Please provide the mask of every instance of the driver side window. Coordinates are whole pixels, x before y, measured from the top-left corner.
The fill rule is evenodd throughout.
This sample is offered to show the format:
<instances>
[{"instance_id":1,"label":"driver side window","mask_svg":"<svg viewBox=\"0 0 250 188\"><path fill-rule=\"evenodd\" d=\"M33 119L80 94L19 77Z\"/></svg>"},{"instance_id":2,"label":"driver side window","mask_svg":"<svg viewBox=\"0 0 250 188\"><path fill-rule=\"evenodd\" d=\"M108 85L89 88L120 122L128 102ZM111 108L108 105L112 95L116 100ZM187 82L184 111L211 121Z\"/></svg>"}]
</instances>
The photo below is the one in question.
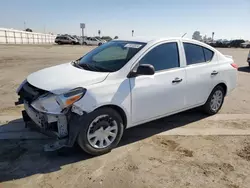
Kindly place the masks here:
<instances>
[{"instance_id":1,"label":"driver side window","mask_svg":"<svg viewBox=\"0 0 250 188\"><path fill-rule=\"evenodd\" d=\"M150 64L154 66L156 72L159 71L165 70L178 67L180 66L179 59L179 55L178 46L177 42L169 42L171 43L167 43L161 44L155 47L151 50L140 60L139 64Z\"/></svg>"}]
</instances>

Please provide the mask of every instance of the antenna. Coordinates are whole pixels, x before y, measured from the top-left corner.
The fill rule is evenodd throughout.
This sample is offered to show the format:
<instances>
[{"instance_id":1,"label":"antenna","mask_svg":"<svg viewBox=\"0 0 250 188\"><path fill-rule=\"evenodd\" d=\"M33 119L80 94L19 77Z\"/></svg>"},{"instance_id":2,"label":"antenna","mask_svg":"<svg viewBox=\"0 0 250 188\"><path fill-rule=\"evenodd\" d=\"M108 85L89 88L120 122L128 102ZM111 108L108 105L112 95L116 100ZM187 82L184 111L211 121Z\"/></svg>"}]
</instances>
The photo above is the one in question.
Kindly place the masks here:
<instances>
[{"instance_id":1,"label":"antenna","mask_svg":"<svg viewBox=\"0 0 250 188\"><path fill-rule=\"evenodd\" d=\"M182 38L185 36L186 36L187 33L183 34L185 35L182 35L181 39Z\"/></svg>"}]
</instances>

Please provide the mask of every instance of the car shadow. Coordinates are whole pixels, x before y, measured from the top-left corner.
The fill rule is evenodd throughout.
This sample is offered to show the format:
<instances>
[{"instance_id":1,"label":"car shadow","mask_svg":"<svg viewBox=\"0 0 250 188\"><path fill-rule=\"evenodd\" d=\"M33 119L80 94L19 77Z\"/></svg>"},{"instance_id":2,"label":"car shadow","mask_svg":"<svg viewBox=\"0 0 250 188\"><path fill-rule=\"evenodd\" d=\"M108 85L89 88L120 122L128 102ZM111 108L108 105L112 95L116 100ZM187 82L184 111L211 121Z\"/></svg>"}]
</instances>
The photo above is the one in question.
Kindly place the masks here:
<instances>
[{"instance_id":1,"label":"car shadow","mask_svg":"<svg viewBox=\"0 0 250 188\"><path fill-rule=\"evenodd\" d=\"M250 67L248 66L244 66L246 67L240 67L239 66L238 71L242 72L246 72L250 73Z\"/></svg>"},{"instance_id":2,"label":"car shadow","mask_svg":"<svg viewBox=\"0 0 250 188\"><path fill-rule=\"evenodd\" d=\"M60 171L62 166L75 163L81 161L86 161L94 157L88 155L81 150L78 145L72 148L65 148L58 151L52 152L43 152L43 145L49 142L49 138L45 138L37 139L31 138L33 139L10 139L0 140L0 183L5 181L9 181L15 179L19 179L31 176L35 174L46 174L51 172ZM118 147L133 143L160 133L195 122L207 117L207 116L200 112L196 109L192 110L181 113L154 121L131 128L126 130L122 139ZM10 129L14 131L12 132L18 131L20 125L21 119L18 119L5 124L5 125L0 126L0 130L6 129ZM0 132L1 137L1 130Z\"/></svg>"}]
</instances>

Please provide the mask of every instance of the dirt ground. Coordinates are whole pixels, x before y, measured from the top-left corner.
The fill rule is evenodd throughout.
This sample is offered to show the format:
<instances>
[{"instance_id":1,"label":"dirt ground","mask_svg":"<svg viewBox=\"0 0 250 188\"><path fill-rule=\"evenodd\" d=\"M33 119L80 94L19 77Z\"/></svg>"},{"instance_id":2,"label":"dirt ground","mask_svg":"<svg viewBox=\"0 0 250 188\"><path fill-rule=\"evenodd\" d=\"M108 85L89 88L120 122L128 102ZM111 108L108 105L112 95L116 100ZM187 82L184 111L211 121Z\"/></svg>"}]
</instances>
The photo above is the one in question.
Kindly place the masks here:
<instances>
[{"instance_id":1,"label":"dirt ground","mask_svg":"<svg viewBox=\"0 0 250 188\"><path fill-rule=\"evenodd\" d=\"M219 49L222 53L233 56L235 61L239 66L238 87L226 98L220 114L229 114L225 117L238 116L237 120L226 119L222 121L208 120L196 110L179 114L175 116L165 118L127 130L119 146L111 152L105 155L97 157L91 157L83 153L77 146L70 149L64 149L58 152L47 153L43 152L43 144L49 142L45 140L0 140L0 187L39 187L43 188L60 187L113 187L126 188L131 187L146 188L171 187L175 188L180 187L250 188L250 136L246 135L239 136L235 135L225 136L212 135L206 136L174 136L158 134L174 128L185 126L189 124L199 127L226 127L233 130L237 128L244 130L250 129L250 122L242 117L250 114L250 70L247 66L246 60L249 50L232 48L230 49ZM0 45L0 117L20 115L22 107L15 107L14 103L17 98L15 90L28 74L45 67L67 62L76 59L94 47L70 46L28 46Z\"/></svg>"}]
</instances>

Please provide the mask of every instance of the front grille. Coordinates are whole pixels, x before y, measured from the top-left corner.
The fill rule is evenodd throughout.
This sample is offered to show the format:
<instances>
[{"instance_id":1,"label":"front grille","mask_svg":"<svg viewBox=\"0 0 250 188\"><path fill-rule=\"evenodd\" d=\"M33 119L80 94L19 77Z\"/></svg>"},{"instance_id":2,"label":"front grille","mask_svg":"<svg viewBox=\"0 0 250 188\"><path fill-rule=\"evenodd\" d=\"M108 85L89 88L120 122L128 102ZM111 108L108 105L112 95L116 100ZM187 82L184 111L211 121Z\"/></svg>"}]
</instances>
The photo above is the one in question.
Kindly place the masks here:
<instances>
[{"instance_id":1,"label":"front grille","mask_svg":"<svg viewBox=\"0 0 250 188\"><path fill-rule=\"evenodd\" d=\"M24 100L28 102L29 103L30 103L36 99L40 96L46 93L47 93L47 91L37 88L33 86L27 82L22 88L19 92L18 95L19 95L21 100Z\"/></svg>"}]
</instances>

